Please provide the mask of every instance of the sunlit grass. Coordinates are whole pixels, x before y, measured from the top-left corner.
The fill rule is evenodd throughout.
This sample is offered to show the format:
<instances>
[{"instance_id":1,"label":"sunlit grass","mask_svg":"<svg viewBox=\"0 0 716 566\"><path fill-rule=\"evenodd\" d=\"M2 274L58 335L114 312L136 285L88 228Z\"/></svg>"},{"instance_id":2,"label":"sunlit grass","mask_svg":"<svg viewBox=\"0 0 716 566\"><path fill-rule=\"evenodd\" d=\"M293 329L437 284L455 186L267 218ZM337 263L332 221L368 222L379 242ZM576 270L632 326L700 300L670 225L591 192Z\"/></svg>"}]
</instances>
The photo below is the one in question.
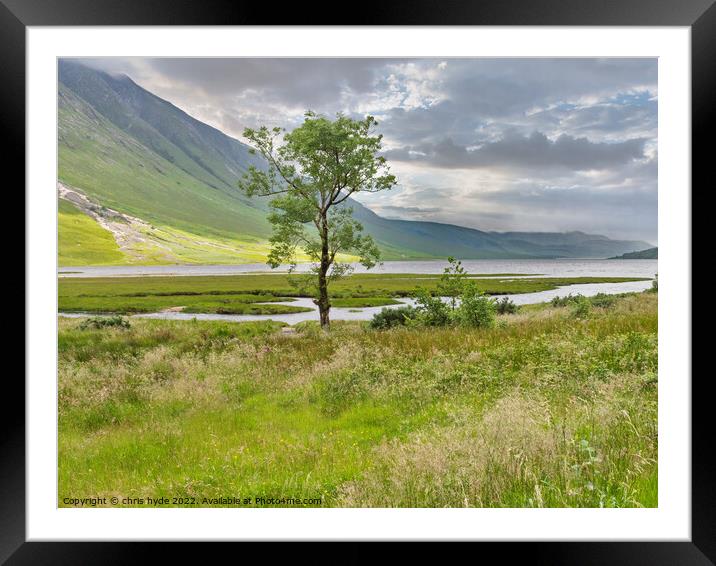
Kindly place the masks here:
<instances>
[{"instance_id":1,"label":"sunlit grass","mask_svg":"<svg viewBox=\"0 0 716 566\"><path fill-rule=\"evenodd\" d=\"M351 297L347 298L336 298L331 300L331 304L333 307L344 308L359 308L383 306L400 304L400 302L391 298L381 297Z\"/></svg>"},{"instance_id":2,"label":"sunlit grass","mask_svg":"<svg viewBox=\"0 0 716 566\"><path fill-rule=\"evenodd\" d=\"M269 304L278 301L292 301L296 299L282 298L271 295L231 294L224 295L216 294L170 294L166 295L118 296L78 296L62 297L59 309L63 312L112 313L148 313L171 309L189 313L246 314L282 314L310 311L308 308L289 305Z\"/></svg>"},{"instance_id":3,"label":"sunlit grass","mask_svg":"<svg viewBox=\"0 0 716 566\"><path fill-rule=\"evenodd\" d=\"M234 323L131 320L131 328L79 329L79 320L59 319L59 498L83 496L129 497L188 496L201 499L231 496L321 498L323 506L653 506L657 505L657 294L645 293L620 298L609 308L594 308L586 319L575 319L568 308L546 308L500 317L496 329L404 329L369 331L365 323L339 321L327 335L314 324L300 324L297 332L283 333L278 322Z\"/></svg>"},{"instance_id":4,"label":"sunlit grass","mask_svg":"<svg viewBox=\"0 0 716 566\"><path fill-rule=\"evenodd\" d=\"M72 204L64 200L58 200L58 261L61 266L123 264L127 262L111 233L100 226L95 220L83 213Z\"/></svg>"}]
</instances>

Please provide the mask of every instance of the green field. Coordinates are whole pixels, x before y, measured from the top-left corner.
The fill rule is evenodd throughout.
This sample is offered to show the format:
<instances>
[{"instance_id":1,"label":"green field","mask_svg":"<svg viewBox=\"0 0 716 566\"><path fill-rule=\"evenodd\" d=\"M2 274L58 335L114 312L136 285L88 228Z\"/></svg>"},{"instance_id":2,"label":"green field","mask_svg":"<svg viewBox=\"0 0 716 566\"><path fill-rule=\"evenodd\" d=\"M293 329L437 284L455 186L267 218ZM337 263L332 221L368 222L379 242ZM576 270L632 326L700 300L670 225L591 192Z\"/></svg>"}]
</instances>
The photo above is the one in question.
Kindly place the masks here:
<instances>
[{"instance_id":1,"label":"green field","mask_svg":"<svg viewBox=\"0 0 716 566\"><path fill-rule=\"evenodd\" d=\"M120 250L112 234L103 228L93 219L79 210L66 200L58 200L58 263L62 266L97 265L114 265L126 263L125 256Z\"/></svg>"},{"instance_id":2,"label":"green field","mask_svg":"<svg viewBox=\"0 0 716 566\"><path fill-rule=\"evenodd\" d=\"M338 298L332 299L331 305L334 307L343 308L357 308L374 307L401 304L399 303L401 302L391 298L379 297L352 297L348 298Z\"/></svg>"},{"instance_id":3,"label":"green field","mask_svg":"<svg viewBox=\"0 0 716 566\"><path fill-rule=\"evenodd\" d=\"M189 497L198 506L216 506L203 498L239 497L318 498L322 506L379 507L562 507L657 507L657 294L643 293L618 298L609 308L594 308L586 319L575 318L569 308L547 306L501 317L493 329L411 328L372 332L364 322L336 323L328 334L309 324L299 325L296 332L285 333L277 322L233 323L189 321L131 320L131 328L81 329L81 320L59 318L59 506L66 497Z\"/></svg>"},{"instance_id":4,"label":"green field","mask_svg":"<svg viewBox=\"0 0 716 566\"><path fill-rule=\"evenodd\" d=\"M238 310L251 303L266 302L276 298L301 296L301 291L296 288L285 274L249 274L233 276L139 277L105 278L78 278L64 277L58 279L60 312L149 312L168 308L191 305L191 312L215 312L223 305L232 304ZM331 291L335 306L353 308L394 304L393 298L413 295L419 287L435 291L441 275L391 274L355 274L331 283ZM640 278L611 278L589 277L561 278L511 278L510 274L485 277L478 274L474 280L478 287L486 294L524 293L555 289L559 286L581 283L602 283L634 281ZM274 305L275 311L266 310L265 314L276 312L289 312L297 307Z\"/></svg>"},{"instance_id":5,"label":"green field","mask_svg":"<svg viewBox=\"0 0 716 566\"><path fill-rule=\"evenodd\" d=\"M139 313L148 313L171 309L180 310L184 312L194 313L237 314L279 314L304 312L312 309L287 305L261 304L265 302L275 302L281 300L291 301L291 298L283 298L271 296L253 295L189 295L151 296L133 297L66 297L62 299L61 311L69 312L118 313L122 314Z\"/></svg>"}]
</instances>

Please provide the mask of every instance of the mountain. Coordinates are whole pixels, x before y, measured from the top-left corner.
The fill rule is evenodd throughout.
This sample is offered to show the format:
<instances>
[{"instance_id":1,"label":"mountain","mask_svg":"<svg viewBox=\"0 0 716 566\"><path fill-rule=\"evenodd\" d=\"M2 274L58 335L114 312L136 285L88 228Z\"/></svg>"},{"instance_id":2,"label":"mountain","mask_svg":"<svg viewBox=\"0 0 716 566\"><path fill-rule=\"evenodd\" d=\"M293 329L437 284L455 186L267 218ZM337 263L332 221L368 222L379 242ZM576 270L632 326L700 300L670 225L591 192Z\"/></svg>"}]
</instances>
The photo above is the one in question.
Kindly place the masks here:
<instances>
[{"instance_id":1,"label":"mountain","mask_svg":"<svg viewBox=\"0 0 716 566\"><path fill-rule=\"evenodd\" d=\"M658 248L656 247L643 250L634 252L630 252L617 256L609 258L611 259L658 259Z\"/></svg>"},{"instance_id":2,"label":"mountain","mask_svg":"<svg viewBox=\"0 0 716 566\"><path fill-rule=\"evenodd\" d=\"M266 219L268 200L243 196L236 186L237 179L249 166L266 167L259 157L250 154L248 146L201 122L122 75L116 76L65 59L58 62L58 187L63 204L59 210L60 265L131 263L230 263L265 261L271 227ZM348 203L369 234L377 240L385 259L443 258L450 255L467 259L507 258L608 257L649 247L647 242L610 240L604 236L574 233L489 232L442 223L385 219L354 200ZM112 246L107 233L113 234L116 246ZM88 255L80 252L84 248L96 250Z\"/></svg>"}]
</instances>

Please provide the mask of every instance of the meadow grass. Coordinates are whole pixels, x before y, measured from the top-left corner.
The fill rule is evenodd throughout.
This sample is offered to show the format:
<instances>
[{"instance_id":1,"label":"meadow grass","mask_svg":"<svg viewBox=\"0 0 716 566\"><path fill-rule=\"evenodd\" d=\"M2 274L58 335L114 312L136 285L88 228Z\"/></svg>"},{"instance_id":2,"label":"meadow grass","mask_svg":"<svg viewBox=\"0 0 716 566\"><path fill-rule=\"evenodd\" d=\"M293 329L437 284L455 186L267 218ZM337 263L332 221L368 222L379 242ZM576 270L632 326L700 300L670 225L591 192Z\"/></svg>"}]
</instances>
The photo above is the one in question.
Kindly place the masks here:
<instances>
[{"instance_id":1,"label":"meadow grass","mask_svg":"<svg viewBox=\"0 0 716 566\"><path fill-rule=\"evenodd\" d=\"M230 301L239 312L250 302L268 302L272 297L295 297L303 294L287 274L244 274L231 276L217 276L82 278L62 277L58 279L59 310L67 312L146 312L153 305L156 310L185 305L191 301L195 312L216 312L217 301ZM437 291L440 275L408 274L366 274L352 275L333 282L330 291L335 307L365 307L395 304L394 298L412 296L420 288ZM642 280L638 278L612 277L538 278L501 279L493 275L488 277L477 274L471 276L479 290L487 294L524 293L555 289L559 286L583 283L609 283ZM275 310L265 309L265 313L291 312L298 307L279 309L280 305L273 305ZM251 295L257 295L256 301L249 300Z\"/></svg>"},{"instance_id":2,"label":"meadow grass","mask_svg":"<svg viewBox=\"0 0 716 566\"><path fill-rule=\"evenodd\" d=\"M575 318L568 307L534 309L500 317L493 329L404 328L372 332L364 322L336 322L327 334L311 323L298 324L294 333L283 332L281 323L132 320L130 328L80 329L81 320L59 318L59 506L66 497L191 497L198 506L212 506L216 497L263 497L319 498L322 506L381 507L542 507L653 507L657 505L657 294L645 293L621 297L611 305L592 309L586 318Z\"/></svg>"},{"instance_id":3,"label":"meadow grass","mask_svg":"<svg viewBox=\"0 0 716 566\"><path fill-rule=\"evenodd\" d=\"M345 308L357 308L374 307L401 304L400 302L391 298L381 297L351 297L347 298L332 298L331 303L332 307Z\"/></svg>"},{"instance_id":4,"label":"meadow grass","mask_svg":"<svg viewBox=\"0 0 716 566\"><path fill-rule=\"evenodd\" d=\"M270 295L232 294L223 295L217 294L173 294L169 295L119 296L79 296L62 297L60 307L61 312L112 313L128 314L133 313L148 313L171 309L192 313L241 314L284 314L310 311L310 308L277 304L261 304L282 301L292 301L294 298L283 298Z\"/></svg>"}]
</instances>

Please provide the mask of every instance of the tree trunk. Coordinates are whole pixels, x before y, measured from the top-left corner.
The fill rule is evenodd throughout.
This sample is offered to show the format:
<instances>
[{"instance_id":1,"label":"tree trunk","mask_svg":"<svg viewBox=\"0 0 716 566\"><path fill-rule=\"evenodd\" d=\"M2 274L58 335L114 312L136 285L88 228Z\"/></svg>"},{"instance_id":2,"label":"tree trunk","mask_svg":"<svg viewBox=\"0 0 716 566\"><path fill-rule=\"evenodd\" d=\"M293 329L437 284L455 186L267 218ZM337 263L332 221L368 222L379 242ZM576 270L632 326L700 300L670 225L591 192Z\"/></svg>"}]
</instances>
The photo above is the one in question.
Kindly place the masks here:
<instances>
[{"instance_id":1,"label":"tree trunk","mask_svg":"<svg viewBox=\"0 0 716 566\"><path fill-rule=\"evenodd\" d=\"M328 331L330 327L329 312L331 307L328 294L328 271L330 267L330 261L328 243L328 226L327 219L323 217L321 227L321 233L322 247L320 268L318 276L318 298L317 303L319 310L321 328Z\"/></svg>"},{"instance_id":2,"label":"tree trunk","mask_svg":"<svg viewBox=\"0 0 716 566\"><path fill-rule=\"evenodd\" d=\"M323 261L319 275L318 287L319 289L319 297L317 301L318 309L319 307L320 322L322 329L329 330L330 326L329 314L330 308L330 304L328 296L327 277L326 273L323 270Z\"/></svg>"}]
</instances>

